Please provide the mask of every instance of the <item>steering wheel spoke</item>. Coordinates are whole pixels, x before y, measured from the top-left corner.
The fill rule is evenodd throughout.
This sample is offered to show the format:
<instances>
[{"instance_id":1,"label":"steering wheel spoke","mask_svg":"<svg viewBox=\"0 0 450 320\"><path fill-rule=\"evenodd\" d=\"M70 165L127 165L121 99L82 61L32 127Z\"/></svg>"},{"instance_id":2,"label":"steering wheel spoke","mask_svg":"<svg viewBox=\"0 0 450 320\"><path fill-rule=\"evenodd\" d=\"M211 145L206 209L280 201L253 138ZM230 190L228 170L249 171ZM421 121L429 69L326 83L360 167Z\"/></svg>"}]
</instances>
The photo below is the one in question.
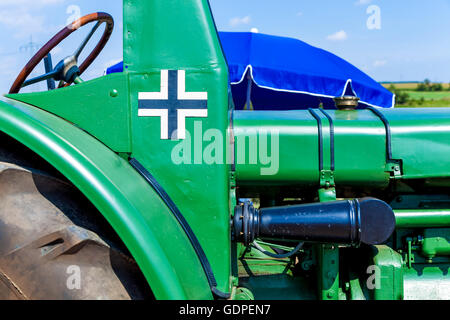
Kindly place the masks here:
<instances>
[{"instance_id":1,"label":"steering wheel spoke","mask_svg":"<svg viewBox=\"0 0 450 320\"><path fill-rule=\"evenodd\" d=\"M95 33L101 24L101 22L97 22L90 32L79 47L74 54L74 55L77 60L87 44Z\"/></svg>"},{"instance_id":2,"label":"steering wheel spoke","mask_svg":"<svg viewBox=\"0 0 450 320\"><path fill-rule=\"evenodd\" d=\"M23 87L22 88L48 79L54 78L58 73L58 71L56 70L54 70L50 72L45 74L28 80L23 83L21 87Z\"/></svg>"}]
</instances>

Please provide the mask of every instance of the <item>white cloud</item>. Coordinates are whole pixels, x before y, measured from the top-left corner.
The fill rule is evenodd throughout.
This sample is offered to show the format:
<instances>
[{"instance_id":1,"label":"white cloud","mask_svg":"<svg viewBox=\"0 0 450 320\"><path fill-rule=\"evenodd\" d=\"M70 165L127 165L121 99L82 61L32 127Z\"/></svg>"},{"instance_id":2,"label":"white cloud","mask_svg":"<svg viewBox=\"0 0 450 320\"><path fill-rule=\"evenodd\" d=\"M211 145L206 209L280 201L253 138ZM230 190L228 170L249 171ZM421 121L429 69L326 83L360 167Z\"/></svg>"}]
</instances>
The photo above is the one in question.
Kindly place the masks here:
<instances>
[{"instance_id":1,"label":"white cloud","mask_svg":"<svg viewBox=\"0 0 450 320\"><path fill-rule=\"evenodd\" d=\"M8 29L12 32L12 36L16 38L23 38L42 33L52 33L61 29L54 26L49 26L45 21L43 8L49 6L62 4L66 0L0 0L0 27Z\"/></svg>"},{"instance_id":2,"label":"white cloud","mask_svg":"<svg viewBox=\"0 0 450 320\"><path fill-rule=\"evenodd\" d=\"M373 66L376 67L380 67L384 66L389 62L386 60L376 60L375 62L374 60Z\"/></svg>"},{"instance_id":3,"label":"white cloud","mask_svg":"<svg viewBox=\"0 0 450 320\"><path fill-rule=\"evenodd\" d=\"M0 23L6 27L14 31L14 37L18 38L27 37L31 34L36 34L45 31L44 24L44 18L41 16L33 16L29 13L21 10L2 10L0 13Z\"/></svg>"},{"instance_id":4,"label":"white cloud","mask_svg":"<svg viewBox=\"0 0 450 320\"><path fill-rule=\"evenodd\" d=\"M4 7L13 6L15 7L20 6L25 6L30 7L32 6L37 7L41 7L51 5L55 5L64 3L65 0L31 0L33 1L27 0L1 0L0 3L0 7Z\"/></svg>"},{"instance_id":5,"label":"white cloud","mask_svg":"<svg viewBox=\"0 0 450 320\"><path fill-rule=\"evenodd\" d=\"M359 1L355 2L355 5L367 5L371 3L373 1L371 0L357 0Z\"/></svg>"},{"instance_id":6,"label":"white cloud","mask_svg":"<svg viewBox=\"0 0 450 320\"><path fill-rule=\"evenodd\" d=\"M343 41L347 39L348 37L347 33L343 30L342 30L328 36L327 37L328 40L333 41Z\"/></svg>"},{"instance_id":7,"label":"white cloud","mask_svg":"<svg viewBox=\"0 0 450 320\"><path fill-rule=\"evenodd\" d=\"M47 9L52 6L63 5L66 0L0 0L0 35L8 35L9 41L0 44L0 55L2 63L0 65L0 93L6 92L13 81L12 77L16 75L30 58L31 52L26 50L20 46L25 46L33 35L33 42L40 42L39 38L45 38L46 41L49 35L61 28L49 24L46 20L48 13ZM36 74L42 74L43 69L37 69Z\"/></svg>"},{"instance_id":8,"label":"white cloud","mask_svg":"<svg viewBox=\"0 0 450 320\"><path fill-rule=\"evenodd\" d=\"M249 30L253 33L259 33L259 29L257 28L251 28L251 30Z\"/></svg>"},{"instance_id":9,"label":"white cloud","mask_svg":"<svg viewBox=\"0 0 450 320\"><path fill-rule=\"evenodd\" d=\"M250 16L246 16L244 17L235 17L231 19L230 19L229 23L231 27L236 27L240 25L245 25L250 23L251 22L251 18Z\"/></svg>"}]
</instances>

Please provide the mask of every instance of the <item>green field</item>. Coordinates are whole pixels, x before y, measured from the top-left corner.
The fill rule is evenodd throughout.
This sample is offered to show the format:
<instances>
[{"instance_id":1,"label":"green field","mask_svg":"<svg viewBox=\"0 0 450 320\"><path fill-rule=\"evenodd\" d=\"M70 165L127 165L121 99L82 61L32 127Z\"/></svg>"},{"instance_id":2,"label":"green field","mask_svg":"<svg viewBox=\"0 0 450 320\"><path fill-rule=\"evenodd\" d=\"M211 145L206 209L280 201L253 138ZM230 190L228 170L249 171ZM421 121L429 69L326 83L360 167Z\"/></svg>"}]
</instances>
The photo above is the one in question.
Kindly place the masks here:
<instances>
[{"instance_id":1,"label":"green field","mask_svg":"<svg viewBox=\"0 0 450 320\"><path fill-rule=\"evenodd\" d=\"M402 104L396 103L396 107L450 107L450 89L449 84L442 84L444 90L440 91L416 91L418 83L381 83L384 87L391 90L392 86L394 86L396 95L403 94L408 94L406 101Z\"/></svg>"},{"instance_id":2,"label":"green field","mask_svg":"<svg viewBox=\"0 0 450 320\"><path fill-rule=\"evenodd\" d=\"M450 107L450 99L447 99L443 100L427 100L423 102L412 101L405 104L399 104L394 107L399 108L429 108L446 107Z\"/></svg>"},{"instance_id":3,"label":"green field","mask_svg":"<svg viewBox=\"0 0 450 320\"><path fill-rule=\"evenodd\" d=\"M411 99L415 99L420 100L422 97L426 100L437 100L450 99L450 91L427 92L426 92L425 92L405 90L407 92Z\"/></svg>"}]
</instances>

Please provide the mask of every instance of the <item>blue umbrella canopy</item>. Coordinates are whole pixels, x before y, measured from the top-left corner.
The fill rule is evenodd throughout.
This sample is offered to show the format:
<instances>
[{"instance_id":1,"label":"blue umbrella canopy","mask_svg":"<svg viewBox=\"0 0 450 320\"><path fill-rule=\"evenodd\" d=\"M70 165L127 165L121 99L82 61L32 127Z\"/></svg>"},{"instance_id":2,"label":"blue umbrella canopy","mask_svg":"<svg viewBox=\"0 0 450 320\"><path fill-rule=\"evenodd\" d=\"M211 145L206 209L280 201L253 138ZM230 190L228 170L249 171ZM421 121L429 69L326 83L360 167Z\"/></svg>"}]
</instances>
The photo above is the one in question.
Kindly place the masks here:
<instances>
[{"instance_id":1,"label":"blue umbrella canopy","mask_svg":"<svg viewBox=\"0 0 450 320\"><path fill-rule=\"evenodd\" d=\"M394 95L366 74L351 64L331 53L296 39L249 32L220 32L219 35L228 64L232 93L236 109L275 110L308 109L321 106L330 109L335 109L333 98L348 95L357 96L360 100L360 107L372 106L386 108L392 108L394 104ZM123 62L108 69L106 73L121 72L123 68Z\"/></svg>"}]
</instances>

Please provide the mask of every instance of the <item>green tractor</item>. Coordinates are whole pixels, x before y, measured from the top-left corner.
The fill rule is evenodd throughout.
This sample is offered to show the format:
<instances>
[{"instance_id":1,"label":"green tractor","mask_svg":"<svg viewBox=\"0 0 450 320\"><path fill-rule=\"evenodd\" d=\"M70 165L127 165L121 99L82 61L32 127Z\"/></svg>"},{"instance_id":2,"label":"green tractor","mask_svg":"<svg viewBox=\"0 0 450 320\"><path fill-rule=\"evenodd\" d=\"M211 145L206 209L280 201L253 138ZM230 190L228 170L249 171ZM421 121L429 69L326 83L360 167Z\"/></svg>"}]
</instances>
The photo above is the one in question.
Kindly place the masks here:
<instances>
[{"instance_id":1,"label":"green tractor","mask_svg":"<svg viewBox=\"0 0 450 320\"><path fill-rule=\"evenodd\" d=\"M124 72L85 81L80 77L104 48L115 26L110 14L92 13L74 22L51 39L25 66L0 104L0 299L9 299L253 299L343 300L364 299L450 299L450 109L354 109L350 100L339 102L345 106L338 110L264 111L235 111L230 94L227 66L207 0L124 0L123 37ZM91 22L95 27L76 52L39 77L27 79L41 60L48 62L48 53L70 34ZM106 28L99 42L83 63L77 60L93 33L104 23ZM51 90L57 80L59 84L54 90L20 94L21 87L46 80ZM261 154L261 148L278 157L275 169Z\"/></svg>"}]
</instances>

